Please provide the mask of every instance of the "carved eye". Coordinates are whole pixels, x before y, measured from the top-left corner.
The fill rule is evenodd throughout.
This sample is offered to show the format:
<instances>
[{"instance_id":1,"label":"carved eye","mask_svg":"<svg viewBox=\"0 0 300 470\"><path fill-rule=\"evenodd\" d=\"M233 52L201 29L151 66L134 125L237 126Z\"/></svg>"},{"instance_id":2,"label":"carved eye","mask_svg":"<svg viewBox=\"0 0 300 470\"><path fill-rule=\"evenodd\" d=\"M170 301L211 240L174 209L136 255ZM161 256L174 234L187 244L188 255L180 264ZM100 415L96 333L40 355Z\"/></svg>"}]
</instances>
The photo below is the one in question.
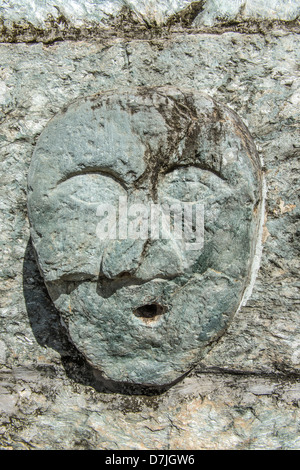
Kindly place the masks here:
<instances>
[{"instance_id":1,"label":"carved eye","mask_svg":"<svg viewBox=\"0 0 300 470\"><path fill-rule=\"evenodd\" d=\"M78 203L89 205L97 205L101 203L105 203L116 204L120 195L127 194L121 182L117 181L116 178L110 175L105 175L97 173L87 173L85 174L78 174L70 177L59 185L59 190L61 197L62 195L70 201L70 199Z\"/></svg>"},{"instance_id":2,"label":"carved eye","mask_svg":"<svg viewBox=\"0 0 300 470\"><path fill-rule=\"evenodd\" d=\"M177 168L166 174L163 181L159 186L159 194L161 199L168 198L185 202L199 201L209 198L221 183L226 184L217 176L209 171L196 167L180 167L182 168Z\"/></svg>"}]
</instances>

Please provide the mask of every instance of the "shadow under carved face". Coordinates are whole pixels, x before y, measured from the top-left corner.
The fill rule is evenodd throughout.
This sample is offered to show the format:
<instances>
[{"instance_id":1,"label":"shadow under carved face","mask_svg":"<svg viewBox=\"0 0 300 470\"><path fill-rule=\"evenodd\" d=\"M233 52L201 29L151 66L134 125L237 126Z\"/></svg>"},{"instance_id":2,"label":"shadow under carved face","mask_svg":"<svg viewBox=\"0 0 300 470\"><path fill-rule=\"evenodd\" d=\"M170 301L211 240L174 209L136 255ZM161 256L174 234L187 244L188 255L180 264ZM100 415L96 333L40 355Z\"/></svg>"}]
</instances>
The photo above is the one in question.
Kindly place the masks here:
<instances>
[{"instance_id":1,"label":"shadow under carved face","mask_svg":"<svg viewBox=\"0 0 300 470\"><path fill-rule=\"evenodd\" d=\"M232 111L198 92L162 87L129 89L101 93L72 104L49 122L39 139L33 156L28 179L28 204L32 238L40 269L51 297L75 345L95 368L100 370L106 379L141 384L164 385L176 380L194 366L208 351L225 330L241 302L249 280L257 240L261 214L261 171L255 147L246 128ZM187 212L192 219L185 218Z\"/></svg>"}]
</instances>

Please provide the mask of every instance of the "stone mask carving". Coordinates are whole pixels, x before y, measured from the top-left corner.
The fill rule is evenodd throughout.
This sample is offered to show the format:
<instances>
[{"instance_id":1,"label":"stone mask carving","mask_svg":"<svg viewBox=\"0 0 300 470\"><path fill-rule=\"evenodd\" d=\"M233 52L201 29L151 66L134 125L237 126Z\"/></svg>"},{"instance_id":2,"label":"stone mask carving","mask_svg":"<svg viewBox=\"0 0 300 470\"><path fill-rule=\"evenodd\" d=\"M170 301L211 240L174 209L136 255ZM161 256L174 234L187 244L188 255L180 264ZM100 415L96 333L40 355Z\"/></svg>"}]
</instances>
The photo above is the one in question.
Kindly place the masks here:
<instances>
[{"instance_id":1,"label":"stone mask carving","mask_svg":"<svg viewBox=\"0 0 300 470\"><path fill-rule=\"evenodd\" d=\"M74 103L50 121L37 142L29 173L28 186L28 205L32 239L40 269L51 297L74 344L87 360L108 379L130 383L159 385L171 383L195 366L223 333L240 305L248 285L257 242L261 213L261 170L255 147L247 129L233 112L208 97L194 91L161 87L114 90L101 93ZM118 208L121 201L127 201L127 205L140 204L146 206L179 203L201 203L204 211L204 245L198 249L186 249L185 240L176 238L170 231L170 237L142 238L117 237L104 239L97 236L97 228L105 226L105 219L96 214L100 203ZM117 226L124 215L125 207L119 207Z\"/></svg>"}]
</instances>

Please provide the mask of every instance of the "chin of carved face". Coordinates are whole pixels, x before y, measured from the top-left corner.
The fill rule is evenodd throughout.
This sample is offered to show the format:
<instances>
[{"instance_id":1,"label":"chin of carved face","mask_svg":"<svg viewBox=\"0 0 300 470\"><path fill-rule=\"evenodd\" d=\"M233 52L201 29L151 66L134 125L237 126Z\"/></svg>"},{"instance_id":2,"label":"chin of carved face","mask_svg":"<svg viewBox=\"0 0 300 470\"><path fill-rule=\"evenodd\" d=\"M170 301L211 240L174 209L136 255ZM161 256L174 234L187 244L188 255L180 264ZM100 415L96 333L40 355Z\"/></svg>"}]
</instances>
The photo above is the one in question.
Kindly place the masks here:
<instances>
[{"instance_id":1,"label":"chin of carved face","mask_svg":"<svg viewBox=\"0 0 300 470\"><path fill-rule=\"evenodd\" d=\"M40 269L51 297L59 312L73 342L91 364L108 379L133 383L161 385L174 381L191 369L210 349L223 333L240 305L248 285L257 244L262 209L261 174L257 152L248 131L236 115L210 98L194 91L162 87L132 89L104 92L72 104L49 122L39 139L33 156L28 179L28 205L32 238Z\"/></svg>"}]
</instances>

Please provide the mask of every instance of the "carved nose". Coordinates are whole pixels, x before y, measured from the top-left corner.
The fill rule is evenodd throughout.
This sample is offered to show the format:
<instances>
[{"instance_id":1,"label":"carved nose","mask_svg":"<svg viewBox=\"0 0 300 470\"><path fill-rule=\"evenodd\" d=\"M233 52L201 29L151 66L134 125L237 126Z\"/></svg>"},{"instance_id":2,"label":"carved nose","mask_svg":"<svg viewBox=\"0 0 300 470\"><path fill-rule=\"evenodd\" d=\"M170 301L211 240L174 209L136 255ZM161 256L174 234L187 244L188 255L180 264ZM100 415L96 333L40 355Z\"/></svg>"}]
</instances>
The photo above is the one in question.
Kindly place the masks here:
<instances>
[{"instance_id":1,"label":"carved nose","mask_svg":"<svg viewBox=\"0 0 300 470\"><path fill-rule=\"evenodd\" d=\"M183 262L181 253L177 244L172 238L167 240L157 240L150 242L146 248L145 253L135 273L137 278L144 280L148 280L159 277L160 278L171 278L183 273Z\"/></svg>"},{"instance_id":2,"label":"carved nose","mask_svg":"<svg viewBox=\"0 0 300 470\"><path fill-rule=\"evenodd\" d=\"M170 240L115 240L108 246L103 255L101 267L101 272L108 278L113 279L120 276L125 273L130 274L138 279L145 280L150 280L156 278L170 278L182 273L183 269L182 257L178 247L171 238Z\"/></svg>"},{"instance_id":3,"label":"carved nose","mask_svg":"<svg viewBox=\"0 0 300 470\"><path fill-rule=\"evenodd\" d=\"M109 243L103 254L101 266L101 271L108 279L113 279L125 273L133 274L134 271L138 268L143 252L145 241L143 240L135 240L128 239L124 240L114 240Z\"/></svg>"}]
</instances>

